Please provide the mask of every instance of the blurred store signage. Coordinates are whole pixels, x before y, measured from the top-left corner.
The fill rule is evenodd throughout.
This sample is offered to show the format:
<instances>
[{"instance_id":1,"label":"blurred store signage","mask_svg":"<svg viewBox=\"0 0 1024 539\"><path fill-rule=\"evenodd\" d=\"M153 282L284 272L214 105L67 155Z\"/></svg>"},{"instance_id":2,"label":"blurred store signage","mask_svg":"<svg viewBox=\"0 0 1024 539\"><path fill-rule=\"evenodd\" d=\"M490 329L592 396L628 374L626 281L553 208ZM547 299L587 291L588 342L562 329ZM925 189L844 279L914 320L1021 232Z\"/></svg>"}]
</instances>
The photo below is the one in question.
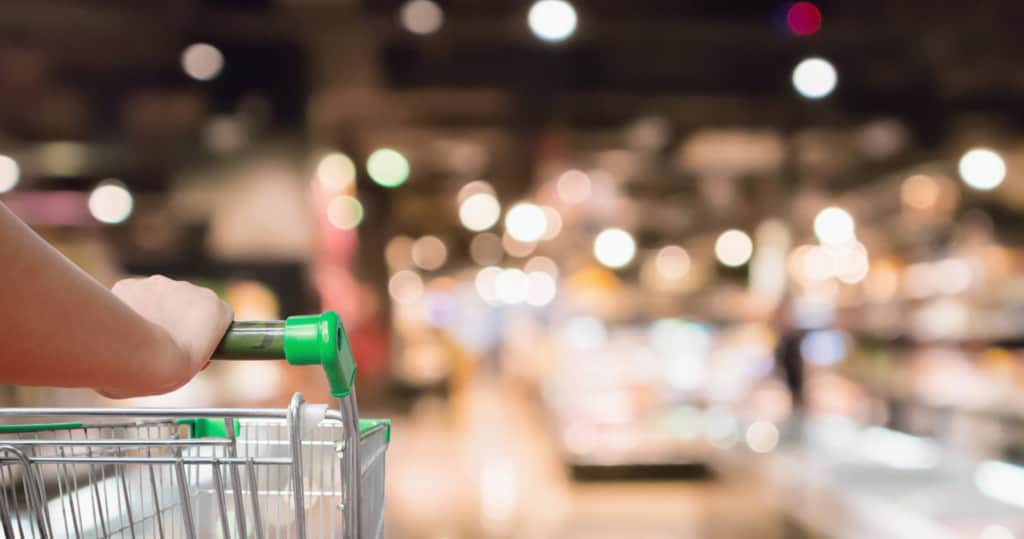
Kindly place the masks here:
<instances>
[{"instance_id":1,"label":"blurred store signage","mask_svg":"<svg viewBox=\"0 0 1024 539\"><path fill-rule=\"evenodd\" d=\"M91 224L95 223L89 212L88 205L88 193L73 191L22 191L9 193L2 198L4 204L29 225L38 226L70 226Z\"/></svg>"}]
</instances>

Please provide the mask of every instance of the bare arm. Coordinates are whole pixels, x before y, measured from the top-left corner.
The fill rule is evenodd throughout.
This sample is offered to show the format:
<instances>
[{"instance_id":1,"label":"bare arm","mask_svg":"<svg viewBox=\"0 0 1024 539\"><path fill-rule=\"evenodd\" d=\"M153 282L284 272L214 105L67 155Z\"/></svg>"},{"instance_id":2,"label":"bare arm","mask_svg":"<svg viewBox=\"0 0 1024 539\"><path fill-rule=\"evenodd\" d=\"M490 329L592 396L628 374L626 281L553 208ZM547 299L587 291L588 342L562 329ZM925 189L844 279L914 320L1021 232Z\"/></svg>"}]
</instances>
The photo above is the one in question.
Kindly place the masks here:
<instances>
[{"instance_id":1,"label":"bare arm","mask_svg":"<svg viewBox=\"0 0 1024 539\"><path fill-rule=\"evenodd\" d=\"M41 386L94 388L110 396L121 397L166 392L185 384L205 365L232 318L231 309L209 290L161 277L121 281L110 292L56 251L0 203L0 383Z\"/></svg>"}]
</instances>

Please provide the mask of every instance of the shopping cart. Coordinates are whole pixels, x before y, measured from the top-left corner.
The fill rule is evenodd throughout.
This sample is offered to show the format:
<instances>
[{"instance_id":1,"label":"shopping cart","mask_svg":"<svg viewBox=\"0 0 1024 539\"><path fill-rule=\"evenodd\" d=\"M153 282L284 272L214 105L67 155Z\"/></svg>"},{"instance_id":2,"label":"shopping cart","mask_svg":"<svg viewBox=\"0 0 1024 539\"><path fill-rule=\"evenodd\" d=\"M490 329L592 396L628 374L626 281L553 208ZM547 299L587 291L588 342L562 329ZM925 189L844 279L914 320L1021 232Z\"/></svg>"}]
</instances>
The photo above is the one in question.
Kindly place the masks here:
<instances>
[{"instance_id":1,"label":"shopping cart","mask_svg":"<svg viewBox=\"0 0 1024 539\"><path fill-rule=\"evenodd\" d=\"M5 424L0 427L0 517L5 538L141 538L158 537L271 539L316 537L381 538L384 508L384 458L391 434L387 420L359 420L354 384L355 366L344 330L333 311L319 315L299 316L276 322L235 322L218 348L217 359L285 359L292 365L321 365L340 409L305 402L301 394L295 394L288 409L30 408L0 408Z\"/></svg>"}]
</instances>

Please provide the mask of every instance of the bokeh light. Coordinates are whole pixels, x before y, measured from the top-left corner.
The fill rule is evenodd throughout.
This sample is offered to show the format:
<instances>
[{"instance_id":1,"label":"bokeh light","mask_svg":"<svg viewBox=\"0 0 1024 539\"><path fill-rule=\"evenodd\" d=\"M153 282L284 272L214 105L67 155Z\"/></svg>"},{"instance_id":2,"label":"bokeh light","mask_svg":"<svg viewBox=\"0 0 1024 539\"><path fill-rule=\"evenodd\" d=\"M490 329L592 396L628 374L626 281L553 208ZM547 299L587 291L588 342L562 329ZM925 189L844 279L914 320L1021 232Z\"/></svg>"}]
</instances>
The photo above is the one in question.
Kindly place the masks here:
<instances>
[{"instance_id":1,"label":"bokeh light","mask_svg":"<svg viewBox=\"0 0 1024 539\"><path fill-rule=\"evenodd\" d=\"M568 204L580 204L587 201L590 197L592 192L592 182L590 177L582 171L573 169L567 171L560 175L556 183L556 190L559 197L562 201Z\"/></svg>"},{"instance_id":2,"label":"bokeh light","mask_svg":"<svg viewBox=\"0 0 1024 539\"><path fill-rule=\"evenodd\" d=\"M801 1L791 5L787 11L786 18L786 22L789 29L794 35L803 36L811 35L819 31L821 26L822 18L820 10L812 2Z\"/></svg>"},{"instance_id":3,"label":"bokeh light","mask_svg":"<svg viewBox=\"0 0 1024 539\"><path fill-rule=\"evenodd\" d=\"M983 148L975 148L965 153L959 161L959 173L966 185L977 190L990 190L999 186L1005 178L1007 169L1004 161L1000 155L991 149Z\"/></svg>"},{"instance_id":4,"label":"bokeh light","mask_svg":"<svg viewBox=\"0 0 1024 539\"><path fill-rule=\"evenodd\" d=\"M489 229L497 223L500 217L500 205L497 199L492 195L488 193L476 193L463 200L459 207L459 217L462 224L468 229L472 231L483 231Z\"/></svg>"},{"instance_id":5,"label":"bokeh light","mask_svg":"<svg viewBox=\"0 0 1024 539\"><path fill-rule=\"evenodd\" d=\"M382 148L372 152L367 160L367 172L374 182L384 187L393 188L401 185L408 179L410 172L410 166L406 158L399 152L390 148Z\"/></svg>"},{"instance_id":6,"label":"bokeh light","mask_svg":"<svg viewBox=\"0 0 1024 539\"><path fill-rule=\"evenodd\" d=\"M183 52L181 58L181 64L186 74L193 79L201 81L208 81L217 77L223 69L224 63L224 57L220 50L212 45L205 43L196 43L187 47Z\"/></svg>"},{"instance_id":7,"label":"bokeh light","mask_svg":"<svg viewBox=\"0 0 1024 539\"><path fill-rule=\"evenodd\" d=\"M746 432L746 442L750 449L758 453L768 453L772 451L777 447L779 440L779 432L777 428L773 423L766 421L756 421L749 426Z\"/></svg>"},{"instance_id":8,"label":"bokeh light","mask_svg":"<svg viewBox=\"0 0 1024 539\"><path fill-rule=\"evenodd\" d=\"M792 74L792 83L799 94L806 98L813 99L823 98L832 93L838 82L838 75L832 64L823 58L814 57L803 60L796 66Z\"/></svg>"},{"instance_id":9,"label":"bokeh light","mask_svg":"<svg viewBox=\"0 0 1024 539\"><path fill-rule=\"evenodd\" d=\"M521 242L536 242L544 236L547 228L547 219L544 210L540 207L531 203L520 203L509 209L505 217L505 229L512 238Z\"/></svg>"},{"instance_id":10,"label":"bokeh light","mask_svg":"<svg viewBox=\"0 0 1024 539\"><path fill-rule=\"evenodd\" d=\"M848 284L856 284L865 280L868 275L870 268L869 258L865 246L859 242L855 241L841 246L829 247L827 251L833 259L832 266L839 281Z\"/></svg>"},{"instance_id":11,"label":"bokeh light","mask_svg":"<svg viewBox=\"0 0 1024 539\"><path fill-rule=\"evenodd\" d=\"M412 238L404 235L399 235L390 239L385 248L385 258L388 265L392 270L400 270L411 269L414 265L411 254L413 242Z\"/></svg>"},{"instance_id":12,"label":"bokeh light","mask_svg":"<svg viewBox=\"0 0 1024 539\"><path fill-rule=\"evenodd\" d=\"M504 255L504 251L500 237L493 233L487 232L475 235L470 243L469 248L470 256L475 263L484 266L496 264L500 262Z\"/></svg>"},{"instance_id":13,"label":"bokeh light","mask_svg":"<svg viewBox=\"0 0 1024 539\"><path fill-rule=\"evenodd\" d=\"M13 189L18 184L20 177L20 168L16 160L6 155L0 155L0 193L8 192Z\"/></svg>"},{"instance_id":14,"label":"bokeh light","mask_svg":"<svg viewBox=\"0 0 1024 539\"><path fill-rule=\"evenodd\" d=\"M528 15L528 24L533 33L543 41L552 42L560 42L568 38L575 32L577 24L577 15L575 9L569 2L562 0L539 0L531 6Z\"/></svg>"},{"instance_id":15,"label":"bokeh light","mask_svg":"<svg viewBox=\"0 0 1024 539\"><path fill-rule=\"evenodd\" d=\"M337 193L350 190L354 187L356 176L356 168L354 163L345 153L334 152L326 155L319 161L316 170L317 177L322 187L329 193Z\"/></svg>"},{"instance_id":16,"label":"bokeh light","mask_svg":"<svg viewBox=\"0 0 1024 539\"><path fill-rule=\"evenodd\" d=\"M812 281L823 281L834 276L834 269L830 258L826 249L820 246L810 246L807 251L803 253L802 262L802 272L803 276Z\"/></svg>"},{"instance_id":17,"label":"bokeh light","mask_svg":"<svg viewBox=\"0 0 1024 539\"><path fill-rule=\"evenodd\" d=\"M346 195L339 195L332 198L328 204L326 212L328 220L332 226L341 230L351 230L357 227L362 222L364 215L364 209L361 203L357 198Z\"/></svg>"},{"instance_id":18,"label":"bokeh light","mask_svg":"<svg viewBox=\"0 0 1024 539\"><path fill-rule=\"evenodd\" d=\"M750 260L753 253L753 244L752 240L748 234L738 229L731 229L720 234L715 243L714 249L717 259L724 265L730 267L738 267L744 265Z\"/></svg>"},{"instance_id":19,"label":"bokeh light","mask_svg":"<svg viewBox=\"0 0 1024 539\"><path fill-rule=\"evenodd\" d=\"M494 266L483 267L477 274L474 281L475 289L482 300L486 303L494 305L500 303L500 299L497 293L497 278L502 272L501 268Z\"/></svg>"},{"instance_id":20,"label":"bokeh light","mask_svg":"<svg viewBox=\"0 0 1024 539\"><path fill-rule=\"evenodd\" d=\"M502 302L506 304L519 304L526 301L529 293L529 280L526 273L519 269L513 268L505 268L497 277L495 281L495 287L497 298Z\"/></svg>"},{"instance_id":21,"label":"bokeh light","mask_svg":"<svg viewBox=\"0 0 1024 539\"><path fill-rule=\"evenodd\" d=\"M535 271L527 274L527 290L526 303L532 306L544 306L550 304L556 296L557 290L557 285L555 280L550 273L542 271Z\"/></svg>"},{"instance_id":22,"label":"bokeh light","mask_svg":"<svg viewBox=\"0 0 1024 539\"><path fill-rule=\"evenodd\" d=\"M855 224L851 215L843 209L836 207L829 207L820 211L816 216L813 224L815 235L823 245L838 245L852 241L855 236Z\"/></svg>"},{"instance_id":23,"label":"bokeh light","mask_svg":"<svg viewBox=\"0 0 1024 539\"><path fill-rule=\"evenodd\" d=\"M122 183L116 180L106 180L93 189L88 198L88 206L90 213L96 220L108 224L117 224L125 221L132 214L134 203L132 194Z\"/></svg>"},{"instance_id":24,"label":"bokeh light","mask_svg":"<svg viewBox=\"0 0 1024 539\"><path fill-rule=\"evenodd\" d=\"M655 266L659 274L664 278L670 280L677 280L685 277L689 271L691 262L688 254L684 248L674 245L670 245L662 248L657 252L655 259Z\"/></svg>"},{"instance_id":25,"label":"bokeh light","mask_svg":"<svg viewBox=\"0 0 1024 539\"><path fill-rule=\"evenodd\" d=\"M555 238L561 233L562 227L562 220L561 215L555 208L548 206L542 206L545 215L546 225L544 233L541 238L543 240L551 240Z\"/></svg>"},{"instance_id":26,"label":"bokeh light","mask_svg":"<svg viewBox=\"0 0 1024 539\"><path fill-rule=\"evenodd\" d=\"M429 271L437 270L443 266L447 258L447 249L444 243L439 237L428 235L418 239L412 244L411 255L414 264L420 268Z\"/></svg>"},{"instance_id":27,"label":"bokeh light","mask_svg":"<svg viewBox=\"0 0 1024 539\"><path fill-rule=\"evenodd\" d=\"M531 255L535 250L537 246L537 242L523 242L515 239L506 231L501 240L503 248L508 255L517 258L523 258Z\"/></svg>"},{"instance_id":28,"label":"bokeh light","mask_svg":"<svg viewBox=\"0 0 1024 539\"><path fill-rule=\"evenodd\" d=\"M544 256L535 256L527 261L523 269L529 273L536 272L544 272L556 278L559 274L559 269L557 263L551 258Z\"/></svg>"},{"instance_id":29,"label":"bokeh light","mask_svg":"<svg viewBox=\"0 0 1024 539\"><path fill-rule=\"evenodd\" d=\"M625 230L618 228L608 228L599 233L595 239L593 246L594 257L604 266L615 269L625 267L633 260L636 250L635 242L632 236Z\"/></svg>"},{"instance_id":30,"label":"bokeh light","mask_svg":"<svg viewBox=\"0 0 1024 539\"><path fill-rule=\"evenodd\" d=\"M905 179L901 186L901 200L906 207L919 210L925 210L933 208L938 201L941 194L941 188L936 180L930 176L921 174L915 174Z\"/></svg>"},{"instance_id":31,"label":"bokeh light","mask_svg":"<svg viewBox=\"0 0 1024 539\"><path fill-rule=\"evenodd\" d=\"M491 195L496 197L496 193L493 187L489 182L482 180L475 180L467 183L460 188L456 198L457 204L461 204L470 196L481 193Z\"/></svg>"},{"instance_id":32,"label":"bokeh light","mask_svg":"<svg viewBox=\"0 0 1024 539\"><path fill-rule=\"evenodd\" d=\"M405 305L411 304L419 301L423 294L424 288L423 280L416 272L409 270L403 270L394 274L389 281L388 286L388 290L390 295L397 303Z\"/></svg>"},{"instance_id":33,"label":"bokeh light","mask_svg":"<svg viewBox=\"0 0 1024 539\"><path fill-rule=\"evenodd\" d=\"M435 33L442 27L444 20L444 14L440 6L431 0L410 0L403 5L400 11L399 16L400 21L404 28L412 33L422 35L427 35Z\"/></svg>"}]
</instances>

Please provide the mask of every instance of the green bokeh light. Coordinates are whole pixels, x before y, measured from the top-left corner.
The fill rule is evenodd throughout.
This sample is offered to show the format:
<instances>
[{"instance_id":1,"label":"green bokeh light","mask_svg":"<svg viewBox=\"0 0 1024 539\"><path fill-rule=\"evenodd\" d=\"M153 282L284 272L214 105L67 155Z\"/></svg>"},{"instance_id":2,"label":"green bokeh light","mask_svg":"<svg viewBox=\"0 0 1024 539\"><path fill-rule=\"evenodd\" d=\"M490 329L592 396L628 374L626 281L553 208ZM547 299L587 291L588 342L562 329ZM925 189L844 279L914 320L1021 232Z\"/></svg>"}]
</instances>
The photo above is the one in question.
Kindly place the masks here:
<instances>
[{"instance_id":1,"label":"green bokeh light","mask_svg":"<svg viewBox=\"0 0 1024 539\"><path fill-rule=\"evenodd\" d=\"M399 152L389 148L382 148L372 152L367 161L367 172L374 182L384 187L393 188L401 185L408 179L410 172L410 167L406 158Z\"/></svg>"}]
</instances>

